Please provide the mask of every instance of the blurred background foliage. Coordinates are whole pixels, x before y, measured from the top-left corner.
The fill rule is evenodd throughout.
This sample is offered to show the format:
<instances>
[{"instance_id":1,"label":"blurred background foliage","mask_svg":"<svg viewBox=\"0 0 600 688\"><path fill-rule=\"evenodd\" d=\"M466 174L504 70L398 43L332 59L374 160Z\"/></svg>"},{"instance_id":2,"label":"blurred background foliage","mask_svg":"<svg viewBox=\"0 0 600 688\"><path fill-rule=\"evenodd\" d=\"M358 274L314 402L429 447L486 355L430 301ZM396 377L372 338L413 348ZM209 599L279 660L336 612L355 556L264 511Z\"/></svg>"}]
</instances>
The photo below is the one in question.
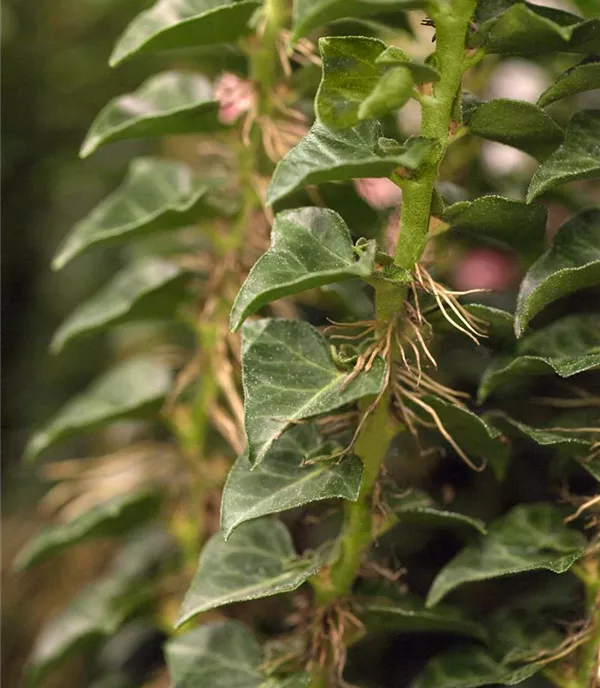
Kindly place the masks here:
<instances>
[{"instance_id":1,"label":"blurred background foliage","mask_svg":"<svg viewBox=\"0 0 600 688\"><path fill-rule=\"evenodd\" d=\"M20 577L10 571L14 555L44 520L36 505L44 490L34 471L20 465L22 450L30 432L105 367L111 351L94 337L53 358L47 349L53 332L66 315L112 275L124 257L111 249L87 254L56 276L49 267L53 253L67 229L119 183L132 156L149 149L147 144L123 143L102 150L90 160L80 161L78 148L94 116L113 96L131 90L157 70L158 59L133 60L115 71L106 64L115 39L133 16L149 3L144 0L5 0L2 7L3 187L3 344L2 447L3 605L2 682L6 687L18 686L25 658L39 627L101 568L111 545L85 544ZM470 139L458 144L446 162L446 175L467 188L471 196L493 192L521 198L532 168L532 158L506 146ZM508 97L534 101L552 79L564 67L559 60L543 59L538 63L490 58L468 86L481 98ZM551 199L550 229L558 227L574 208L597 201L597 191L584 182ZM461 288L473 287L462 278L475 268L462 262L466 255L459 249L450 254L449 276ZM88 685L80 678L91 670L80 661L63 673L53 676L49 686ZM151 628L137 628L138 635L150 634L144 643L145 655L136 659L147 669L157 658L161 640ZM565 122L573 110L598 106L598 93L579 96L585 102L557 104L552 113ZM456 376L473 375L472 362L459 347L454 354ZM88 440L62 450L50 458L85 455L97 449ZM419 129L408 107L403 110L400 127L406 136ZM430 31L426 29L414 55L431 52ZM588 15L598 10L596 0L579 0L577 10ZM107 647L104 659L110 663L123 648ZM498 305L511 308L511 290ZM209 61L209 67L218 72L221 65ZM369 666L369 656L360 658Z\"/></svg>"}]
</instances>

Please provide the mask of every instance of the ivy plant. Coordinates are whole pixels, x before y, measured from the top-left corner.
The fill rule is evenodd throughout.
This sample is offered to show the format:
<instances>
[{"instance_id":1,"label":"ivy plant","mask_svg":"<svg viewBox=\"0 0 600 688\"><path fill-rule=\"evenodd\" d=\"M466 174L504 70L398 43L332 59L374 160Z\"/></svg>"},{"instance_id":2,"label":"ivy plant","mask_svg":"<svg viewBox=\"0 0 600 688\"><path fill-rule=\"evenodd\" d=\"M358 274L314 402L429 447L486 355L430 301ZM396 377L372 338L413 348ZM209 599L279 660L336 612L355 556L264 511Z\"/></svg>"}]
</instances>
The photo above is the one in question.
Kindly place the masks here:
<instances>
[{"instance_id":1,"label":"ivy plant","mask_svg":"<svg viewBox=\"0 0 600 688\"><path fill-rule=\"evenodd\" d=\"M29 688L42 684L49 670L70 656L88 652L90 686L145 686L162 671L176 688L325 688L331 686L457 688L521 684L581 688L600 685L599 481L600 477L600 213L592 180L600 175L600 110L587 107L590 92L600 87L600 20L586 2L577 3L585 16L517 0L160 0L130 22L114 49L111 66L155 52L165 68L131 93L117 96L99 113L82 145L82 158L126 140L145 140L146 155L133 161L122 185L68 233L52 264L60 270L85 251L120 245L124 261L113 279L60 326L51 346L59 354L110 329L114 342L129 341L122 331L141 332L130 346L115 345L116 363L33 434L25 454L30 463L64 445L70 452L87 445L93 458L48 462L43 470L54 482L46 501L58 507L59 519L28 543L15 564L21 572L81 542L110 538L116 560L43 630L24 673ZM481 246L511 260L519 279L494 293L453 287L453 263ZM136 679L123 663L106 663L106 643L124 640L141 618L165 635L164 663ZM493 69L514 55L542 66L552 78L535 102L485 97ZM490 141L524 151L529 160L512 180L485 176L479 152ZM406 133L405 109L419 110L420 130ZM568 211L557 230L547 219L552 206ZM365 181L387 194L382 203L364 191ZM95 445L80 438L94 430Z\"/></svg>"}]
</instances>

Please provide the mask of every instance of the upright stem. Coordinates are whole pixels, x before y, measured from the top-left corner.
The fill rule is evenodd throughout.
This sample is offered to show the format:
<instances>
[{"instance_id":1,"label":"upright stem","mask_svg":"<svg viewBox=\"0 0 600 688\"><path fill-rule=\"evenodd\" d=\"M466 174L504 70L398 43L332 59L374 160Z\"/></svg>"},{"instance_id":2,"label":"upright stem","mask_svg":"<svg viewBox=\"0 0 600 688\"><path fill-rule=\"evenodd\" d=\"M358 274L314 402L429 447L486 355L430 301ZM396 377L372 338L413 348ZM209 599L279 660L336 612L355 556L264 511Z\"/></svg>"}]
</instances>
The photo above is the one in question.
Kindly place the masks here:
<instances>
[{"instance_id":1,"label":"upright stem","mask_svg":"<svg viewBox=\"0 0 600 688\"><path fill-rule=\"evenodd\" d=\"M433 191L439 167L451 136L450 128L454 103L460 92L462 77L465 70L465 44L466 36L476 4L476 0L439 0L430 3L429 11L436 27L436 66L440 72L440 80L434 84L433 95L421 98L422 114L421 135L434 141L434 147L422 169L413 178L403 182L403 198L399 238L396 249L395 262L398 266L410 270L420 258L426 244Z\"/></svg>"}]
</instances>

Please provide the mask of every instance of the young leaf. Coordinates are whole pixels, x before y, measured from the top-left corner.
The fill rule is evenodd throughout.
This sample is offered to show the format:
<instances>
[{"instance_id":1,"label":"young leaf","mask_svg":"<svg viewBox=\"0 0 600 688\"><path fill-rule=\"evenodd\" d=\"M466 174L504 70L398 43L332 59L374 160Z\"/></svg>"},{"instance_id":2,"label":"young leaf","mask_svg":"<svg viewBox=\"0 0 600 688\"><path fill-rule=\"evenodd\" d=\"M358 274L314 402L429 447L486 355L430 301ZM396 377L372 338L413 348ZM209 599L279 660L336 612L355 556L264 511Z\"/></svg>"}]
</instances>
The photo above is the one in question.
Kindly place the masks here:
<instances>
[{"instance_id":1,"label":"young leaf","mask_svg":"<svg viewBox=\"0 0 600 688\"><path fill-rule=\"evenodd\" d=\"M339 370L334 363L326 340L318 331L306 322L287 320L265 319L245 323L242 333L242 367L245 402L245 426L248 443L248 456L251 464L260 463L273 443L293 422L331 411L366 396L377 394L383 385L385 374L385 363L377 356L370 372L364 371L349 382L349 372Z\"/></svg>"},{"instance_id":2,"label":"young leaf","mask_svg":"<svg viewBox=\"0 0 600 688\"><path fill-rule=\"evenodd\" d=\"M68 523L47 527L26 545L17 556L14 566L19 571L23 571L71 546L91 539L121 535L152 518L157 512L161 501L159 495L155 492L135 490L111 498L76 517Z\"/></svg>"},{"instance_id":3,"label":"young leaf","mask_svg":"<svg viewBox=\"0 0 600 688\"><path fill-rule=\"evenodd\" d=\"M390 111L401 107L411 96L413 84L425 81L436 81L439 77L438 71L424 64L413 64L398 48L388 48L384 42L378 39L360 36L342 36L320 38L319 47L323 63L323 76L315 101L316 114L321 123L332 129L342 129L354 126L361 120L380 117Z\"/></svg>"},{"instance_id":4,"label":"young leaf","mask_svg":"<svg viewBox=\"0 0 600 688\"><path fill-rule=\"evenodd\" d=\"M397 145L382 148L382 132L381 125L374 121L364 122L344 131L332 131L317 121L308 133L278 164L273 175L267 194L267 202L271 205L281 198L305 186L333 181L342 181L364 177L389 177L399 166L411 170L417 169L431 149L431 142L422 138L409 139L404 146Z\"/></svg>"},{"instance_id":5,"label":"young leaf","mask_svg":"<svg viewBox=\"0 0 600 688\"><path fill-rule=\"evenodd\" d=\"M517 349L517 356L501 357L487 369L481 381L478 396L480 402L484 400L497 388L512 382L519 382L529 376L541 376L555 373L562 377L569 377L588 370L597 369L600 365L600 318L596 315L573 315L564 318L536 332L523 340Z\"/></svg>"},{"instance_id":6,"label":"young leaf","mask_svg":"<svg viewBox=\"0 0 600 688\"><path fill-rule=\"evenodd\" d=\"M473 645L444 653L435 657L429 661L425 669L411 685L411 688L478 688L482 686L501 685L514 685L523 681L536 673L542 668L543 664L538 662L524 665L507 665L497 660L486 650L477 645Z\"/></svg>"},{"instance_id":7,"label":"young leaf","mask_svg":"<svg viewBox=\"0 0 600 688\"><path fill-rule=\"evenodd\" d=\"M600 284L600 210L591 209L581 213L568 221L560 228L554 239L552 247L533 264L523 279L518 296L515 320L515 330L517 337L521 337L530 321L550 303L575 291Z\"/></svg>"},{"instance_id":8,"label":"young leaf","mask_svg":"<svg viewBox=\"0 0 600 688\"><path fill-rule=\"evenodd\" d=\"M235 528L245 521L290 509L318 500L335 498L356 500L359 493L363 471L362 463L358 457L350 455L337 462L321 460L305 467L302 462L312 456L324 445L324 440L312 424L303 424L291 429L275 442L260 465L253 470L245 454L239 457L230 471L223 493L221 511L221 532L226 540Z\"/></svg>"},{"instance_id":9,"label":"young leaf","mask_svg":"<svg viewBox=\"0 0 600 688\"><path fill-rule=\"evenodd\" d=\"M358 596L353 598L353 608L360 619L369 629L411 634L418 633L446 633L460 635L478 639L485 640L486 632L484 628L467 617L460 609L445 605L440 605L433 610L426 608L422 599L410 594L391 594L383 590L381 595Z\"/></svg>"},{"instance_id":10,"label":"young leaf","mask_svg":"<svg viewBox=\"0 0 600 688\"><path fill-rule=\"evenodd\" d=\"M181 266L152 257L146 257L121 271L105 286L90 299L79 306L64 322L56 332L51 343L51 349L54 354L60 352L66 344L79 337L103 330L124 322L134 320L157 319L171 317L184 294L184 287L190 276Z\"/></svg>"},{"instance_id":11,"label":"young leaf","mask_svg":"<svg viewBox=\"0 0 600 688\"><path fill-rule=\"evenodd\" d=\"M556 573L564 573L583 554L586 540L582 534L565 526L562 512L549 503L538 503L517 506L489 527L488 534L472 544L468 545L439 572L428 593L426 605L432 607L453 590L465 584L541 569L546 569Z\"/></svg>"},{"instance_id":12,"label":"young leaf","mask_svg":"<svg viewBox=\"0 0 600 688\"><path fill-rule=\"evenodd\" d=\"M446 208L440 218L449 224L449 230L477 238L481 237L505 244L529 258L539 255L544 244L547 210L543 205L529 204L497 196L480 196L473 201L461 201Z\"/></svg>"},{"instance_id":13,"label":"young leaf","mask_svg":"<svg viewBox=\"0 0 600 688\"><path fill-rule=\"evenodd\" d=\"M295 41L311 32L314 28L320 28L325 24L341 18L353 18L369 16L387 12L391 13L407 9L419 8L426 6L426 0L294 0L293 23L293 31L291 40Z\"/></svg>"},{"instance_id":14,"label":"young leaf","mask_svg":"<svg viewBox=\"0 0 600 688\"><path fill-rule=\"evenodd\" d=\"M219 104L213 97L212 84L203 76L192 73L171 71L156 75L146 81L135 92L115 98L101 111L94 121L81 147L80 157L85 158L104 144L127 139L160 137L211 130L219 126L218 114Z\"/></svg>"},{"instance_id":15,"label":"young leaf","mask_svg":"<svg viewBox=\"0 0 600 688\"><path fill-rule=\"evenodd\" d=\"M556 81L541 94L537 102L538 107L545 107L561 99L583 92L600 88L600 57L595 56L591 56L586 58L578 64L568 69L559 76Z\"/></svg>"},{"instance_id":16,"label":"young leaf","mask_svg":"<svg viewBox=\"0 0 600 688\"><path fill-rule=\"evenodd\" d=\"M158 411L171 386L171 373L169 367L162 360L149 356L131 358L119 364L94 382L82 393L69 402L40 430L33 435L26 448L25 457L26 461L33 461L44 451L76 434L102 426L121 419L143 417Z\"/></svg>"},{"instance_id":17,"label":"young leaf","mask_svg":"<svg viewBox=\"0 0 600 688\"><path fill-rule=\"evenodd\" d=\"M262 653L259 645L243 625L236 621L228 620L220 620L204 624L184 635L172 638L165 646L166 661L173 684L179 688L200 688L204 686L214 688L260 688L263 682L260 666L262 662Z\"/></svg>"},{"instance_id":18,"label":"young leaf","mask_svg":"<svg viewBox=\"0 0 600 688\"><path fill-rule=\"evenodd\" d=\"M33 688L50 668L69 656L114 635L123 622L136 610L148 602L152 591L150 580L154 571L167 557L172 555L173 541L164 531L149 529L141 533L137 533L122 549L104 578L86 588L71 601L65 610L46 624L36 641L25 670L26 686Z\"/></svg>"},{"instance_id":19,"label":"young leaf","mask_svg":"<svg viewBox=\"0 0 600 688\"><path fill-rule=\"evenodd\" d=\"M58 270L75 257L92 246L113 241L125 241L154 231L171 229L193 224L206 214L208 187L188 166L182 163L152 158L141 158L133 161L121 187L110 195L73 228L60 247L52 263L54 269Z\"/></svg>"},{"instance_id":20,"label":"young leaf","mask_svg":"<svg viewBox=\"0 0 600 688\"><path fill-rule=\"evenodd\" d=\"M541 161L545 159L563 142L564 132L549 115L536 105L524 101L505 99L495 99L490 101L479 103L469 110L466 120L470 133L491 140L520 149Z\"/></svg>"},{"instance_id":21,"label":"young leaf","mask_svg":"<svg viewBox=\"0 0 600 688\"><path fill-rule=\"evenodd\" d=\"M310 576L320 569L324 563L323 557L316 554L306 558L297 557L288 529L280 522L269 517L245 523L236 530L226 542L220 533L212 537L203 549L196 574L182 604L177 625L181 625L201 612L231 603L266 597L297 589Z\"/></svg>"},{"instance_id":22,"label":"young leaf","mask_svg":"<svg viewBox=\"0 0 600 688\"><path fill-rule=\"evenodd\" d=\"M492 1L487 3L491 18L483 17L486 19L472 36L471 46L483 45L488 53L506 53L516 55L527 55L546 54L556 52L594 53L600 51L600 41L598 37L599 22L596 18L585 21L573 14L547 7L541 7L520 1L508 3L509 7L504 10L508 4ZM501 12L493 11L500 5Z\"/></svg>"},{"instance_id":23,"label":"young leaf","mask_svg":"<svg viewBox=\"0 0 600 688\"><path fill-rule=\"evenodd\" d=\"M539 166L532 179L527 194L527 203L531 201L548 190L564 183L580 179L594 178L600 175L600 110L588 110L576 114L571 120L567 128L565 141L552 155Z\"/></svg>"},{"instance_id":24,"label":"young leaf","mask_svg":"<svg viewBox=\"0 0 600 688\"><path fill-rule=\"evenodd\" d=\"M335 212L326 208L308 207L279 213L275 219L272 230L271 248L257 261L240 290L234 303L229 326L234 332L239 328L243 320L273 300L311 288L355 277L367 277L373 272L376 245L372 241L357 260L348 228L342 218Z\"/></svg>"},{"instance_id":25,"label":"young leaf","mask_svg":"<svg viewBox=\"0 0 600 688\"><path fill-rule=\"evenodd\" d=\"M204 45L234 41L247 32L249 21L260 3L256 0L158 0L154 6L133 20L119 40L110 58L110 65L115 66L134 55L143 53L193 47Z\"/></svg>"}]
</instances>

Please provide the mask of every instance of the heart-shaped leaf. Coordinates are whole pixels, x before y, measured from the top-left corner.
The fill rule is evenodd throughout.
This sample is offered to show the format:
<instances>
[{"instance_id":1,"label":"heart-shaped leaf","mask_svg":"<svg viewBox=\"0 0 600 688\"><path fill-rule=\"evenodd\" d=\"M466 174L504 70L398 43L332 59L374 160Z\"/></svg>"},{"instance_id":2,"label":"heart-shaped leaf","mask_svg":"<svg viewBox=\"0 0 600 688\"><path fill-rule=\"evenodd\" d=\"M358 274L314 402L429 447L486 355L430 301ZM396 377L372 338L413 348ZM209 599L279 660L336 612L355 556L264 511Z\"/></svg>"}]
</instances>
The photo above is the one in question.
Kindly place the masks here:
<instances>
[{"instance_id":1,"label":"heart-shaped leaf","mask_svg":"<svg viewBox=\"0 0 600 688\"><path fill-rule=\"evenodd\" d=\"M143 356L127 360L113 368L94 382L82 393L69 402L40 430L35 433L27 445L25 456L26 461L33 461L48 448L84 431L91 430L121 419L145 417L158 411L171 386L171 370L161 359L149 356Z\"/></svg>"},{"instance_id":2,"label":"heart-shaped leaf","mask_svg":"<svg viewBox=\"0 0 600 688\"><path fill-rule=\"evenodd\" d=\"M158 0L154 6L133 20L119 40L110 58L110 65L115 66L135 54L193 47L204 45L234 41L247 32L249 21L260 3L256 0Z\"/></svg>"},{"instance_id":3,"label":"heart-shaped leaf","mask_svg":"<svg viewBox=\"0 0 600 688\"><path fill-rule=\"evenodd\" d=\"M171 71L159 74L147 80L135 92L115 98L99 113L92 125L81 147L80 156L84 159L104 144L127 139L160 137L211 130L219 126L218 114L219 103L214 99L212 85L204 76L192 73Z\"/></svg>"},{"instance_id":4,"label":"heart-shaped leaf","mask_svg":"<svg viewBox=\"0 0 600 688\"><path fill-rule=\"evenodd\" d=\"M546 160L537 169L531 181L527 194L527 201L530 202L543 193L561 184L580 179L594 178L600 175L600 110L589 110L577 113L569 122L564 143Z\"/></svg>"},{"instance_id":5,"label":"heart-shaped leaf","mask_svg":"<svg viewBox=\"0 0 600 688\"><path fill-rule=\"evenodd\" d=\"M372 594L368 597L354 597L352 602L355 612L368 629L388 631L399 633L446 633L460 635L485 640L486 632L484 628L467 617L460 609L445 605L440 605L434 610L426 608L423 600L413 595L407 594L398 594L390 596L389 592L382 591L381 595Z\"/></svg>"},{"instance_id":6,"label":"heart-shaped leaf","mask_svg":"<svg viewBox=\"0 0 600 688\"><path fill-rule=\"evenodd\" d=\"M537 102L538 107L545 107L561 99L583 92L600 88L600 58L595 56L591 56L586 58L578 64L568 69L559 76L556 81L541 94Z\"/></svg>"},{"instance_id":7,"label":"heart-shaped leaf","mask_svg":"<svg viewBox=\"0 0 600 688\"><path fill-rule=\"evenodd\" d=\"M534 104L519 100L495 99L490 101L478 103L469 109L466 121L470 133L478 136L520 149L540 160L546 159L564 140L564 132L546 112Z\"/></svg>"},{"instance_id":8,"label":"heart-shaped leaf","mask_svg":"<svg viewBox=\"0 0 600 688\"><path fill-rule=\"evenodd\" d=\"M584 553L585 539L582 534L565 526L563 512L547 502L517 506L490 526L487 534L474 543L468 545L439 572L429 591L426 604L431 607L456 588L465 584L541 569L546 569L556 573L564 573Z\"/></svg>"},{"instance_id":9,"label":"heart-shaped leaf","mask_svg":"<svg viewBox=\"0 0 600 688\"><path fill-rule=\"evenodd\" d=\"M294 0L292 41L294 41L329 22L343 18L355 18L375 15L379 13L392 13L407 9L419 8L426 6L426 0Z\"/></svg>"},{"instance_id":10,"label":"heart-shaped leaf","mask_svg":"<svg viewBox=\"0 0 600 688\"><path fill-rule=\"evenodd\" d=\"M294 422L331 411L366 396L378 394L385 380L385 364L381 358L377 357L370 371L361 373L350 381L348 371L342 371L336 367L326 340L318 331L306 322L287 320L265 319L245 323L242 332L242 366L245 401L245 426L248 443L248 457L252 464L260 463L275 440Z\"/></svg>"},{"instance_id":11,"label":"heart-shaped leaf","mask_svg":"<svg viewBox=\"0 0 600 688\"><path fill-rule=\"evenodd\" d=\"M319 500L336 498L356 500L359 493L363 471L362 463L358 457L352 455L345 457L340 461L319 460L309 466L302 463L315 456L326 443L312 424L303 424L288 431L273 444L262 463L253 470L245 454L239 457L230 471L223 493L221 511L221 532L226 540L237 526L246 521L300 506Z\"/></svg>"},{"instance_id":12,"label":"heart-shaped leaf","mask_svg":"<svg viewBox=\"0 0 600 688\"><path fill-rule=\"evenodd\" d=\"M597 369L600 365L600 316L590 314L568 316L536 332L525 339L518 346L516 356L502 357L492 364L485 373L481 381L478 396L479 401L484 401L496 388L512 383L518 383L531 376L541 376L555 373L562 377L569 377L588 370Z\"/></svg>"},{"instance_id":13,"label":"heart-shaped leaf","mask_svg":"<svg viewBox=\"0 0 600 688\"><path fill-rule=\"evenodd\" d=\"M15 560L15 568L19 571L25 570L71 546L91 539L121 535L152 518L156 513L161 501L159 495L155 492L135 490L109 499L76 517L68 523L47 527L24 547Z\"/></svg>"},{"instance_id":14,"label":"heart-shaped leaf","mask_svg":"<svg viewBox=\"0 0 600 688\"><path fill-rule=\"evenodd\" d=\"M583 212L566 222L555 235L552 247L535 262L528 271L521 285L518 296L515 320L515 330L517 337L521 337L530 321L549 304L556 300L581 289L600 285L600 210L593 209Z\"/></svg>"},{"instance_id":15,"label":"heart-shaped leaf","mask_svg":"<svg viewBox=\"0 0 600 688\"><path fill-rule=\"evenodd\" d=\"M305 558L298 557L294 549L291 537L286 527L277 519L265 518L247 522L240 526L226 542L220 533L212 537L203 549L196 574L182 604L177 625L181 625L201 612L231 603L266 597L294 590L320 569L325 561L323 556L315 554Z\"/></svg>"},{"instance_id":16,"label":"heart-shaped leaf","mask_svg":"<svg viewBox=\"0 0 600 688\"><path fill-rule=\"evenodd\" d=\"M342 129L354 126L361 120L377 118L392 110L400 108L411 96L413 84L425 81L437 81L440 77L438 71L427 65L412 63L399 48L388 48L384 42L378 39L360 36L341 36L320 39L319 44L323 65L323 76L315 101L317 118L327 127L334 129Z\"/></svg>"},{"instance_id":17,"label":"heart-shaped leaf","mask_svg":"<svg viewBox=\"0 0 600 688\"><path fill-rule=\"evenodd\" d=\"M506 53L516 55L527 55L546 54L556 52L594 53L600 51L600 41L598 34L599 20L593 19L583 21L580 17L554 8L538 6L523 2L499 2L492 0L479 15L483 20L479 27L471 36L470 46L484 45L486 51L490 53Z\"/></svg>"},{"instance_id":18,"label":"heart-shaped leaf","mask_svg":"<svg viewBox=\"0 0 600 688\"><path fill-rule=\"evenodd\" d=\"M121 187L110 195L72 229L60 247L53 261L53 268L58 270L75 257L92 246L112 242L129 240L154 231L183 227L193 224L206 215L208 187L186 164L151 158L140 158L133 162Z\"/></svg>"},{"instance_id":19,"label":"heart-shaped leaf","mask_svg":"<svg viewBox=\"0 0 600 688\"><path fill-rule=\"evenodd\" d=\"M504 664L478 645L472 645L466 647L450 651L435 657L428 663L425 669L411 685L411 688L478 688L482 686L501 685L514 685L523 681L538 672L543 667L542 663L531 663L524 666Z\"/></svg>"},{"instance_id":20,"label":"heart-shaped leaf","mask_svg":"<svg viewBox=\"0 0 600 688\"><path fill-rule=\"evenodd\" d=\"M409 139L403 147L395 142L387 147L389 140L381 138L383 130L377 121L364 122L344 131L332 131L317 121L308 133L278 164L273 175L267 194L267 202L271 205L281 198L305 186L334 181L343 181L364 177L389 177L396 168L417 169L423 161L431 148L431 142L422 138Z\"/></svg>"},{"instance_id":21,"label":"heart-shaped leaf","mask_svg":"<svg viewBox=\"0 0 600 688\"><path fill-rule=\"evenodd\" d=\"M443 220L449 224L449 229L462 234L505 244L529 258L539 255L544 243L547 212L546 207L535 204L529 204L497 196L480 196L473 201L461 201L446 208L441 216Z\"/></svg>"},{"instance_id":22,"label":"heart-shaped leaf","mask_svg":"<svg viewBox=\"0 0 600 688\"><path fill-rule=\"evenodd\" d=\"M86 588L74 598L64 610L46 624L37 639L27 664L25 672L27 687L34 687L49 669L71 655L114 635L118 629L131 614L151 599L153 571L173 553L173 540L163 531L149 529L141 533L136 533L120 552L104 578Z\"/></svg>"},{"instance_id":23,"label":"heart-shaped leaf","mask_svg":"<svg viewBox=\"0 0 600 688\"><path fill-rule=\"evenodd\" d=\"M151 257L145 257L120 272L104 287L91 298L82 304L67 318L54 335L51 346L53 353L59 353L66 344L79 337L100 331L128 321L168 318L172 317L185 292L185 287L190 275L182 268L172 263Z\"/></svg>"},{"instance_id":24,"label":"heart-shaped leaf","mask_svg":"<svg viewBox=\"0 0 600 688\"><path fill-rule=\"evenodd\" d=\"M232 309L230 326L233 331L237 330L244 319L272 301L285 296L319 286L355 277L365 277L371 274L374 266L376 245L372 241L357 260L348 228L342 218L335 212L326 208L308 207L279 213L275 219L272 230L271 248L255 264L239 292Z\"/></svg>"}]
</instances>

